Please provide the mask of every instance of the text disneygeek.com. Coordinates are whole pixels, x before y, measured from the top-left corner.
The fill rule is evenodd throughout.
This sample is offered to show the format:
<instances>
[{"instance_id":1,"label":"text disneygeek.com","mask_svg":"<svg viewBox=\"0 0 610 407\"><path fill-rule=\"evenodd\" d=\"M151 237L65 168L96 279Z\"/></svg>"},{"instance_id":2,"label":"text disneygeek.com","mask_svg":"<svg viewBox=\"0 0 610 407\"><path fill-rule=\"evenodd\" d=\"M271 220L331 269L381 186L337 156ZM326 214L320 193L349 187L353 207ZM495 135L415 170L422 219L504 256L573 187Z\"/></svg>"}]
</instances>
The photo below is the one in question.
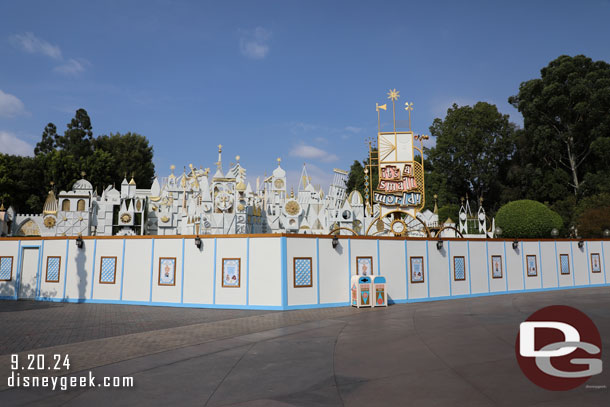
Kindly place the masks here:
<instances>
[{"instance_id":1,"label":"text disneygeek.com","mask_svg":"<svg viewBox=\"0 0 610 407\"><path fill-rule=\"evenodd\" d=\"M74 376L69 377L65 376L58 377L40 376L24 376L19 373L13 372L8 379L8 387L13 388L49 388L52 390L60 390L64 391L69 389L78 388L128 388L133 387L134 383L133 378L128 376L122 377L115 376L111 377L105 376L98 381L91 371L87 376L82 376L78 377Z\"/></svg>"}]
</instances>

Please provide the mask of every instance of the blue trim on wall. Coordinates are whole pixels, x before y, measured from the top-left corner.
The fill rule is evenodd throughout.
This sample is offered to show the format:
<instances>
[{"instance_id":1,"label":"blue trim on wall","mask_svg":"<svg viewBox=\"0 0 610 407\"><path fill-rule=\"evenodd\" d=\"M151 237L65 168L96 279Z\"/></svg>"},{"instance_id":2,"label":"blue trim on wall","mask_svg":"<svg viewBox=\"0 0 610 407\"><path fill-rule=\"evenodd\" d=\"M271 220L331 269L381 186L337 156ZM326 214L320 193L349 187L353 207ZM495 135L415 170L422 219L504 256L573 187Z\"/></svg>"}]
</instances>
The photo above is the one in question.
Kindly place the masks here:
<instances>
[{"instance_id":1,"label":"blue trim on wall","mask_svg":"<svg viewBox=\"0 0 610 407\"><path fill-rule=\"evenodd\" d=\"M151 253L151 260L150 273L149 302L152 302L153 285L154 267L154 256L155 244L155 240L156 239L152 238Z\"/></svg>"},{"instance_id":2,"label":"blue trim on wall","mask_svg":"<svg viewBox=\"0 0 610 407\"><path fill-rule=\"evenodd\" d=\"M426 264L424 268L424 272L425 274L427 269L427 271L428 277L425 277L425 279L427 287L427 296L429 299L430 295L430 285L429 287L430 281L430 271L429 254L429 250L428 241L426 241Z\"/></svg>"},{"instance_id":3,"label":"blue trim on wall","mask_svg":"<svg viewBox=\"0 0 610 407\"><path fill-rule=\"evenodd\" d=\"M66 292L67 272L68 261L69 251L69 244L70 240L66 240L66 252L64 270L64 276L63 293L62 298L64 299L66 298L65 294Z\"/></svg>"},{"instance_id":4,"label":"blue trim on wall","mask_svg":"<svg viewBox=\"0 0 610 407\"><path fill-rule=\"evenodd\" d=\"M348 280L348 299L352 298L351 297L351 239L348 239Z\"/></svg>"},{"instance_id":5,"label":"blue trim on wall","mask_svg":"<svg viewBox=\"0 0 610 407\"><path fill-rule=\"evenodd\" d=\"M249 305L249 262L250 242L250 237L247 237L246 240L246 292L246 305Z\"/></svg>"},{"instance_id":6,"label":"blue trim on wall","mask_svg":"<svg viewBox=\"0 0 610 407\"><path fill-rule=\"evenodd\" d=\"M405 299L408 300L409 296L409 291L408 293L409 285L409 272L408 267L409 269L409 264L407 246L407 241L405 238L404 244L405 264L405 287L406 291L405 295Z\"/></svg>"},{"instance_id":7,"label":"blue trim on wall","mask_svg":"<svg viewBox=\"0 0 610 407\"><path fill-rule=\"evenodd\" d=\"M489 256L488 245L488 241L485 241L486 247L486 260L487 272L488 292L491 292L490 283L490 262L491 260Z\"/></svg>"},{"instance_id":8,"label":"blue trim on wall","mask_svg":"<svg viewBox=\"0 0 610 407\"><path fill-rule=\"evenodd\" d=\"M17 269L16 272L16 280L14 286L14 298L18 300L19 291L21 280L21 275L22 269L21 265L22 259L22 249L21 240L19 240L18 245Z\"/></svg>"},{"instance_id":9,"label":"blue trim on wall","mask_svg":"<svg viewBox=\"0 0 610 407\"><path fill-rule=\"evenodd\" d=\"M212 303L216 305L216 289L217 281L216 283L217 265L217 238L214 238L214 248L213 269L213 299Z\"/></svg>"},{"instance_id":10,"label":"blue trim on wall","mask_svg":"<svg viewBox=\"0 0 610 407\"><path fill-rule=\"evenodd\" d=\"M92 271L91 284L90 295L90 299L94 298L93 297L93 294L95 282L95 269L96 257L97 239L95 239L94 242L94 250L93 254Z\"/></svg>"},{"instance_id":11,"label":"blue trim on wall","mask_svg":"<svg viewBox=\"0 0 610 407\"><path fill-rule=\"evenodd\" d=\"M560 279L559 266L559 262L557 248L557 243L556 241L554 242L555 256L556 269L557 279L557 286L561 286Z\"/></svg>"},{"instance_id":12,"label":"blue trim on wall","mask_svg":"<svg viewBox=\"0 0 610 407\"><path fill-rule=\"evenodd\" d=\"M588 246L588 241L586 241L585 244L586 257L587 269L587 278L589 286L591 282L591 280L590 282L591 270L591 264L589 251Z\"/></svg>"},{"instance_id":13,"label":"blue trim on wall","mask_svg":"<svg viewBox=\"0 0 610 407\"><path fill-rule=\"evenodd\" d=\"M182 248L181 271L181 297L180 302L183 303L184 291L184 263L185 255L184 257L185 247L185 240L186 239L182 238Z\"/></svg>"},{"instance_id":14,"label":"blue trim on wall","mask_svg":"<svg viewBox=\"0 0 610 407\"><path fill-rule=\"evenodd\" d=\"M604 284L607 284L606 271L606 267L604 249L604 243L602 240L601 245L602 257L604 273Z\"/></svg>"},{"instance_id":15,"label":"blue trim on wall","mask_svg":"<svg viewBox=\"0 0 610 407\"><path fill-rule=\"evenodd\" d=\"M447 258L448 268L449 288L449 296L452 296L452 287L451 268L451 256L450 241L447 241Z\"/></svg>"},{"instance_id":16,"label":"blue trim on wall","mask_svg":"<svg viewBox=\"0 0 610 407\"><path fill-rule=\"evenodd\" d=\"M282 236L280 240L281 242L281 281L282 297L281 295L282 301L282 307L287 307L288 302L287 293L287 238Z\"/></svg>"},{"instance_id":17,"label":"blue trim on wall","mask_svg":"<svg viewBox=\"0 0 610 407\"><path fill-rule=\"evenodd\" d=\"M570 255L572 266L571 264L571 269L572 281L574 287L575 285L575 273L574 260L573 249L573 245L571 241L570 244Z\"/></svg>"},{"instance_id":18,"label":"blue trim on wall","mask_svg":"<svg viewBox=\"0 0 610 407\"><path fill-rule=\"evenodd\" d=\"M523 283L523 288L525 291L526 287L526 275L525 271L526 269L525 265L524 246L524 242L521 242L521 254L520 252L522 263Z\"/></svg>"},{"instance_id":19,"label":"blue trim on wall","mask_svg":"<svg viewBox=\"0 0 610 407\"><path fill-rule=\"evenodd\" d=\"M505 291L508 291L508 274L509 276L507 265L507 257L506 246L506 242L505 240L503 245L504 247L504 261L505 285Z\"/></svg>"},{"instance_id":20,"label":"blue trim on wall","mask_svg":"<svg viewBox=\"0 0 610 407\"><path fill-rule=\"evenodd\" d=\"M320 265L319 256L319 238L316 238L316 275L317 297L317 304L320 304L320 270L319 263Z\"/></svg>"},{"instance_id":21,"label":"blue trim on wall","mask_svg":"<svg viewBox=\"0 0 610 407\"><path fill-rule=\"evenodd\" d=\"M126 239L123 239L122 252L122 256L121 275L121 279L120 296L121 301L123 297L123 292L124 272L125 252Z\"/></svg>"},{"instance_id":22,"label":"blue trim on wall","mask_svg":"<svg viewBox=\"0 0 610 407\"><path fill-rule=\"evenodd\" d=\"M539 251L538 255L540 267L540 282L541 288L544 288L543 272L543 268L541 250L541 243L542 242L538 241L538 251Z\"/></svg>"},{"instance_id":23,"label":"blue trim on wall","mask_svg":"<svg viewBox=\"0 0 610 407\"><path fill-rule=\"evenodd\" d=\"M39 259L37 271L37 276L36 274L37 280L35 296L37 299L40 295L41 279L42 271L42 267L44 255L44 248L45 240L42 240L41 247L39 254Z\"/></svg>"},{"instance_id":24,"label":"blue trim on wall","mask_svg":"<svg viewBox=\"0 0 610 407\"><path fill-rule=\"evenodd\" d=\"M472 293L471 286L471 273L470 256L469 241L467 241L467 252L468 270L468 275L469 291L469 295L473 294Z\"/></svg>"}]
</instances>

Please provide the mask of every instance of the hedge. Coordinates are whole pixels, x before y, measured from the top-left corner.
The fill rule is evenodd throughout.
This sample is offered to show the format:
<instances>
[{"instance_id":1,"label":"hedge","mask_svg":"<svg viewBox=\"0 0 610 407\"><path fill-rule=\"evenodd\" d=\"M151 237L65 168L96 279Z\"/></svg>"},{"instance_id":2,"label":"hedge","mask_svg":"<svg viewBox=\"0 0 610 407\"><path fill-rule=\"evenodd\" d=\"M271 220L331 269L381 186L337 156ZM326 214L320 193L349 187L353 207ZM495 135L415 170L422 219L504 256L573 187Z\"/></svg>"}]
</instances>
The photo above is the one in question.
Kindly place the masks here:
<instances>
[{"instance_id":1,"label":"hedge","mask_svg":"<svg viewBox=\"0 0 610 407\"><path fill-rule=\"evenodd\" d=\"M499 209L495 217L496 225L502 229L502 237L515 238L551 238L551 230L555 228L560 231L563 223L560 215L543 204L539 202L531 200L520 200L507 203Z\"/></svg>"}]
</instances>

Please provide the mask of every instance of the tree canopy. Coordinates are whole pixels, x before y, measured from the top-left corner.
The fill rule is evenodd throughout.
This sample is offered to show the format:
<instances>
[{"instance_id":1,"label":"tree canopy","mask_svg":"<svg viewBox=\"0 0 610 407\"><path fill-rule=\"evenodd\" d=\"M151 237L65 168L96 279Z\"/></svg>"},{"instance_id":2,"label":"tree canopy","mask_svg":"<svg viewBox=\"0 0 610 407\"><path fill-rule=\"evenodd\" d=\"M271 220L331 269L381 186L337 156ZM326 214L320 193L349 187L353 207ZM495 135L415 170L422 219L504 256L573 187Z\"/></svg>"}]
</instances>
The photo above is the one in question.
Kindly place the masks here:
<instances>
[{"instance_id":1,"label":"tree canopy","mask_svg":"<svg viewBox=\"0 0 610 407\"><path fill-rule=\"evenodd\" d=\"M0 197L6 205L14 205L20 212L31 213L40 213L51 182L60 190L69 190L74 182L80 178L82 172L86 172L86 177L98 191L111 184L119 185L125 175L133 175L139 188L149 188L154 177L153 150L145 136L130 132L123 134L118 133L94 137L93 129L90 117L85 109L78 109L62 135L58 134L56 125L49 122L43 131L41 139L34 148L35 157L25 157L0 154Z\"/></svg>"}]
</instances>

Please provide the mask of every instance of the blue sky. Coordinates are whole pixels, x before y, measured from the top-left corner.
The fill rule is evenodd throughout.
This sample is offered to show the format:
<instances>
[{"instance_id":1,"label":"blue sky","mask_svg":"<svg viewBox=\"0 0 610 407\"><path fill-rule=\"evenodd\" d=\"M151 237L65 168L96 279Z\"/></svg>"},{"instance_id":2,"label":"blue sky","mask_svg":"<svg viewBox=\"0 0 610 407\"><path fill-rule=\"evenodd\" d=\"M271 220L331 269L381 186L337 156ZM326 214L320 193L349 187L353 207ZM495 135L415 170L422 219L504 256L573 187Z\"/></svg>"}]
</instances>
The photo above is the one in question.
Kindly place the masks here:
<instances>
[{"instance_id":1,"label":"blue sky","mask_svg":"<svg viewBox=\"0 0 610 407\"><path fill-rule=\"evenodd\" d=\"M472 104L480 100L491 102L520 125L521 115L506 102L508 97L518 92L519 83L539 76L539 70L559 55L584 54L596 60L610 61L610 1L526 1L522 2L286 1L115 1L84 2L70 1L5 1L0 4L0 152L30 154L46 123L54 122L62 133L77 108L88 110L96 135L132 131L147 136L154 148L157 174L168 175L171 163L180 168L190 163L213 168L217 157L217 144L222 143L225 168L239 154L251 182L274 169L279 155L295 187L304 161L315 184L327 185L334 167L348 170L354 159L366 158L365 139L376 135L377 120L374 103L386 103L389 88L400 90L400 106L413 101L412 125L415 132L426 133L435 117L443 117L451 103ZM407 119L401 107L398 119Z\"/></svg>"}]
</instances>

